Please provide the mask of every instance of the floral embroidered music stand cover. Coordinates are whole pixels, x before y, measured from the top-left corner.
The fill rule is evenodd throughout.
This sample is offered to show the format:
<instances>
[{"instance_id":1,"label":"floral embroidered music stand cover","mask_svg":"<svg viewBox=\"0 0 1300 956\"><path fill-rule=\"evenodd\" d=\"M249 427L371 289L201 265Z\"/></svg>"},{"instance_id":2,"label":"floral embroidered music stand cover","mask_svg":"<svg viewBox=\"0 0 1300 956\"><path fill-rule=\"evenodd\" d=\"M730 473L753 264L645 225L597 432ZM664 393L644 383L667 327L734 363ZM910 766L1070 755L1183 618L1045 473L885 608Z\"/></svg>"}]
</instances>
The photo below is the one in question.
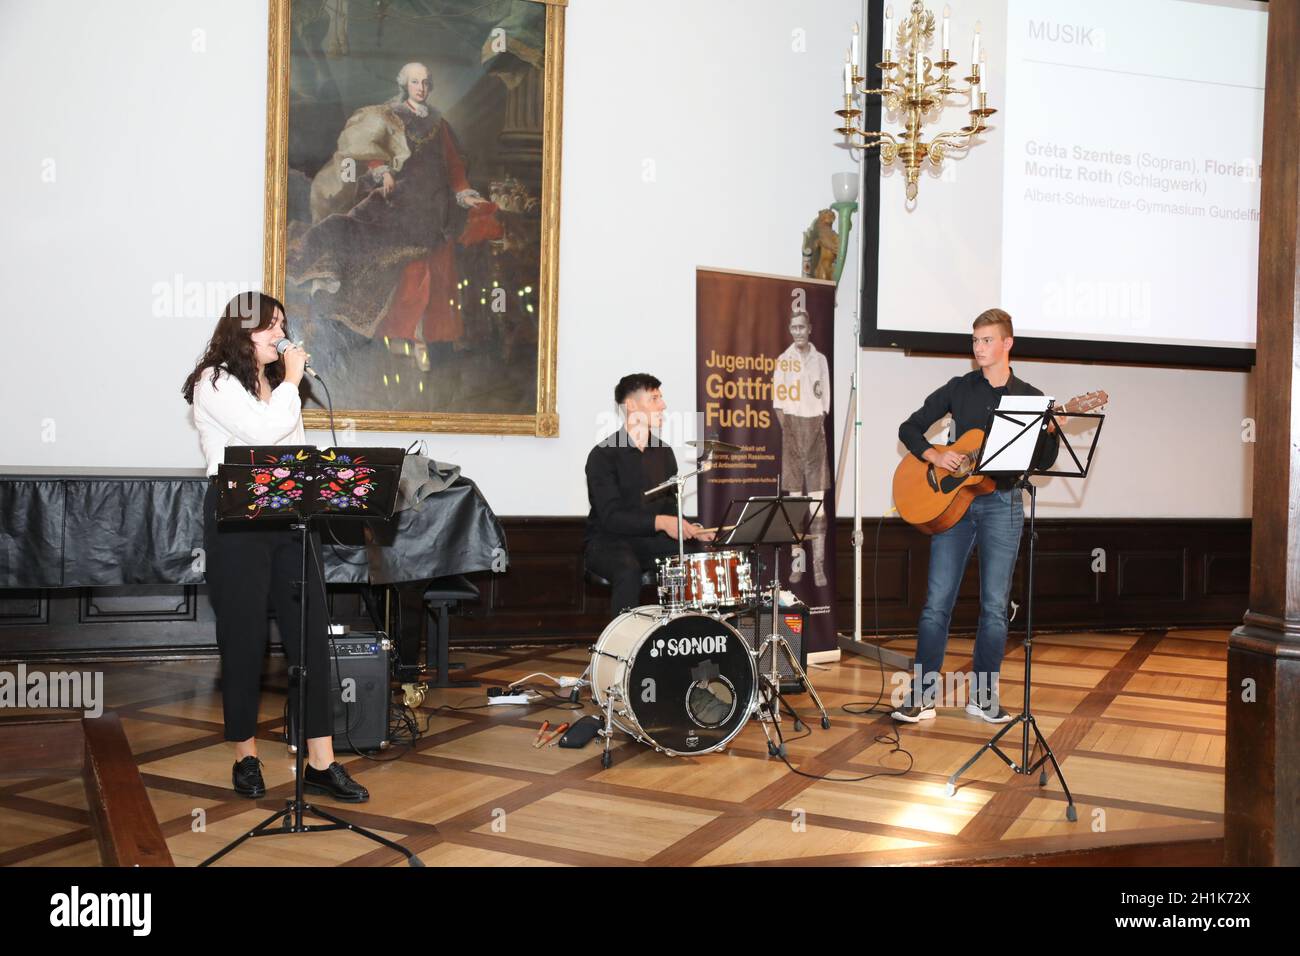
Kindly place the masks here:
<instances>
[{"instance_id":1,"label":"floral embroidered music stand cover","mask_svg":"<svg viewBox=\"0 0 1300 956\"><path fill-rule=\"evenodd\" d=\"M313 516L387 518L394 512L404 450L400 448L330 448L322 450L312 446L230 446L226 451L226 461L218 466L218 519L223 520L254 520L300 518Z\"/></svg>"}]
</instances>

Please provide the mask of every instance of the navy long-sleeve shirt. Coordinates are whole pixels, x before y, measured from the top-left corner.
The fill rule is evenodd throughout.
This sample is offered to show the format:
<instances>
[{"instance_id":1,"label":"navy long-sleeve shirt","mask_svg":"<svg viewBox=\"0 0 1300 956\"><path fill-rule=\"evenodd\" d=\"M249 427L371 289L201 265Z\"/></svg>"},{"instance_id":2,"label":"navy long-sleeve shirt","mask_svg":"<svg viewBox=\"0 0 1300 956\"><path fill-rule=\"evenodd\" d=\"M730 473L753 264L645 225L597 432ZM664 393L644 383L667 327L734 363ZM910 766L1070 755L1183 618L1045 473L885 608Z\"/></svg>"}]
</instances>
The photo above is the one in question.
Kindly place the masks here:
<instances>
[{"instance_id":1,"label":"navy long-sleeve shirt","mask_svg":"<svg viewBox=\"0 0 1300 956\"><path fill-rule=\"evenodd\" d=\"M998 388L992 387L979 368L965 375L955 377L928 396L922 406L899 426L898 438L912 454L923 460L924 452L933 446L925 437L925 431L946 414L952 413L958 436L973 428L984 429L988 426L991 413L998 405L1004 395L1043 395L1042 391L1017 378L1012 372L1006 384ZM1054 463L1059 452L1059 434L1049 434L1045 430L1040 433L1032 464L1037 469L1048 468ZM1015 476L997 477L997 487L1002 491L1015 485Z\"/></svg>"}]
</instances>

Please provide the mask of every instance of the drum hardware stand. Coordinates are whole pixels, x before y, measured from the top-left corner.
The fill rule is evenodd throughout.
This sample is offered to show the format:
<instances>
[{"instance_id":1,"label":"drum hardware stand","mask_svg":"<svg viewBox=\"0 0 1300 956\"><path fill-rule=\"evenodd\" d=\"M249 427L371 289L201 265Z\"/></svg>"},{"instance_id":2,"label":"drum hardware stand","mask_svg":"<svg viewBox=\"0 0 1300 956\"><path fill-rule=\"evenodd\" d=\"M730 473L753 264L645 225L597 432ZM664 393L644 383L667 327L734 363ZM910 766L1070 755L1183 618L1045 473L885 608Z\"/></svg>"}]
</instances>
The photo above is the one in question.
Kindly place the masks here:
<instances>
[{"instance_id":1,"label":"drum hardware stand","mask_svg":"<svg viewBox=\"0 0 1300 956\"><path fill-rule=\"evenodd\" d=\"M613 688L606 689L605 724L601 733L604 738L604 746L601 758L602 769L608 769L612 764L613 709L615 693Z\"/></svg>"},{"instance_id":2,"label":"drum hardware stand","mask_svg":"<svg viewBox=\"0 0 1300 956\"><path fill-rule=\"evenodd\" d=\"M1067 799L1066 819L1077 823L1077 809L1056 757L1032 713L1031 702L1031 677L1033 638L1032 620L1036 534L1036 487L1029 478L1034 474L1062 477L1086 477L1096 446L1104 416L1096 413L1071 413L1070 417L1098 419L1098 426L1087 454L1087 464L1082 464L1068 443L1063 442L1078 470L1072 473L1033 468L1032 459L1040 431L1050 422L1055 424L1058 436L1064 434L1050 407L1044 411L1007 413L998 408L993 411L977 459L980 473L1007 474L1007 469L987 468L988 464L1024 436L1019 445L1028 449L1025 468L1010 472L1019 475L1015 488L1027 491L1030 497L1029 546L1025 603L1026 611L1025 662L1022 712L1004 726L949 778L945 787L947 796L955 795L958 778L974 765L990 749L1016 774L1027 776L1039 771L1038 787L1046 787L1048 776L1044 764L1050 761ZM985 450L996 418L1009 420L1020 429L986 457ZM998 747L999 741L1018 725L1023 725L1021 759L1017 764ZM1031 765L1030 730L1043 754ZM1008 462L1016 456L1008 455Z\"/></svg>"},{"instance_id":3,"label":"drum hardware stand","mask_svg":"<svg viewBox=\"0 0 1300 956\"><path fill-rule=\"evenodd\" d=\"M699 460L697 470L676 474L657 485L643 492L643 497L650 497L670 487L675 487L677 518L677 538L679 563L684 567L684 540L683 493L685 484L689 479L705 473L712 469L712 449L709 449Z\"/></svg>"},{"instance_id":4,"label":"drum hardware stand","mask_svg":"<svg viewBox=\"0 0 1300 956\"><path fill-rule=\"evenodd\" d=\"M614 700L618 690L614 687L605 688L604 726L600 733L604 740L604 746L601 761L602 769L608 769L612 764L612 756L613 712ZM599 650L594 644L590 651L610 658L621 663L627 663L627 659ZM594 683L596 675L590 664L584 674L591 672ZM593 694L595 686L592 682Z\"/></svg>"},{"instance_id":5,"label":"drum hardware stand","mask_svg":"<svg viewBox=\"0 0 1300 956\"><path fill-rule=\"evenodd\" d=\"M760 719L760 724L767 739L769 755L785 758L787 754L784 738L779 727L780 717L780 707L784 706L789 712L793 719L793 730L796 734L804 731L806 726L795 709L785 700L784 696L774 692L769 706L775 711L774 719L769 721ZM766 685L768 681L767 675L760 674L760 681ZM776 735L777 743L773 744L772 735L773 730ZM823 724L824 728L829 725Z\"/></svg>"},{"instance_id":6,"label":"drum hardware stand","mask_svg":"<svg viewBox=\"0 0 1300 956\"><path fill-rule=\"evenodd\" d=\"M763 677L769 684L771 695L765 705L774 725L780 718L780 704L783 698L780 688L781 682L777 653L778 649L783 653L797 678L802 681L821 716L821 727L829 730L830 722L828 714L816 690L785 639L779 632L779 616L780 612L779 597L780 588L779 575L779 544L774 546L774 562L772 592L772 630L754 653L761 668L763 654L770 648L771 672ZM769 736L769 753L777 756L778 748L774 747ZM764 724L765 735L767 730Z\"/></svg>"}]
</instances>

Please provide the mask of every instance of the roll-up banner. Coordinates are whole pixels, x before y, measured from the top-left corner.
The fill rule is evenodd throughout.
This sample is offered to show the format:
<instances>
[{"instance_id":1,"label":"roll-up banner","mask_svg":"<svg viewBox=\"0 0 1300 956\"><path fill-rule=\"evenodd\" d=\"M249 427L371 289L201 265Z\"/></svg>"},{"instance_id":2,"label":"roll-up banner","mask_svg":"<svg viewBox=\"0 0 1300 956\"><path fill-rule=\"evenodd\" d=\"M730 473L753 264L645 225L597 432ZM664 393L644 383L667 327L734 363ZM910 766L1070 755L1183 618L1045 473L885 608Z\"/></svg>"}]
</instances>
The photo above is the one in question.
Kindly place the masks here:
<instances>
[{"instance_id":1,"label":"roll-up banner","mask_svg":"<svg viewBox=\"0 0 1300 956\"><path fill-rule=\"evenodd\" d=\"M834 533L833 402L834 282L701 268L697 270L697 407L704 437L740 445L742 452L717 452L713 467L700 480L700 512L706 524L718 524L733 500L775 494L780 493L821 498L822 506L802 547L787 545L780 550L780 582L809 607L809 625L803 641L810 653L836 648L834 604L835 586ZM770 586L771 548L762 548L763 582Z\"/></svg>"}]
</instances>

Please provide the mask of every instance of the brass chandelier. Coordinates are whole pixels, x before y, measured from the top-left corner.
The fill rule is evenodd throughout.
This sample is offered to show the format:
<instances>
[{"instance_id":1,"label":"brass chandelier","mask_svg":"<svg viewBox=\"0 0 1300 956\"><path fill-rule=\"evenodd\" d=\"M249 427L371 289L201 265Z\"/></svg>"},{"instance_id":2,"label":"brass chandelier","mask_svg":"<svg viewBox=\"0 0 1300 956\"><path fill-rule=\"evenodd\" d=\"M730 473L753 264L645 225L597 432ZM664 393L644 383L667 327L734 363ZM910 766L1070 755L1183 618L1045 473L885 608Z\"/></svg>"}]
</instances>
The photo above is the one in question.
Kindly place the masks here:
<instances>
[{"instance_id":1,"label":"brass chandelier","mask_svg":"<svg viewBox=\"0 0 1300 956\"><path fill-rule=\"evenodd\" d=\"M889 165L900 160L906 173L906 200L916 200L920 171L925 161L939 169L950 153L961 152L980 142L979 135L987 129L985 120L997 111L988 106L986 58L980 47L980 28L977 22L972 41L970 74L964 78L967 87L954 87L949 72L958 65L949 54L949 8L945 6L941 28L941 59L935 62L923 52L931 46L935 30L935 15L918 0L912 0L908 17L899 23L895 34L892 24L892 7L886 7L883 33L885 45L881 63L881 89L868 89L858 71L858 38L855 24L852 47L844 65L844 108L834 111L844 122L836 131L843 136L846 148L864 150L879 146L882 164ZM856 96L879 95L888 114L902 114L904 128L900 135L886 130L866 131L856 125L863 111L854 107ZM969 96L969 126L932 136L927 142L923 135L922 124L937 119L951 96Z\"/></svg>"}]
</instances>

